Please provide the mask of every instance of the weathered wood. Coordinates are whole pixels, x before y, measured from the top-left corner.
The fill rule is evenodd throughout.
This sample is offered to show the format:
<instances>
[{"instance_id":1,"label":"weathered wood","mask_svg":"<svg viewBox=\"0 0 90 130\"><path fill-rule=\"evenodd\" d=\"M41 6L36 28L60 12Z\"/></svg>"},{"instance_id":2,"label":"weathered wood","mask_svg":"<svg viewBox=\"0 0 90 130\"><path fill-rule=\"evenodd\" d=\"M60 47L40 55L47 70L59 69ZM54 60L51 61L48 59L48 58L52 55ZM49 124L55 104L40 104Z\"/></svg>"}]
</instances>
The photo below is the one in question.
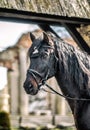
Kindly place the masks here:
<instances>
[{"instance_id":1,"label":"weathered wood","mask_svg":"<svg viewBox=\"0 0 90 130\"><path fill-rule=\"evenodd\" d=\"M89 55L90 53L90 48L89 47L83 39L80 34L77 30L76 27L71 24L64 24L64 25L69 32L76 42L80 47L81 48L85 50ZM84 28L83 27L83 29L84 29ZM88 36L89 38L89 35Z\"/></svg>"},{"instance_id":2,"label":"weathered wood","mask_svg":"<svg viewBox=\"0 0 90 130\"><path fill-rule=\"evenodd\" d=\"M79 28L77 28L77 29L86 42L90 48L90 25L84 26L83 25Z\"/></svg>"},{"instance_id":3,"label":"weathered wood","mask_svg":"<svg viewBox=\"0 0 90 130\"><path fill-rule=\"evenodd\" d=\"M58 15L63 16L74 17L89 18L90 18L90 6L88 1L86 0L68 0L70 1L66 0L68 1L64 0L12 0L14 1L10 0L1 0L0 3L0 7L5 8L20 10L29 11L38 13L47 14Z\"/></svg>"}]
</instances>

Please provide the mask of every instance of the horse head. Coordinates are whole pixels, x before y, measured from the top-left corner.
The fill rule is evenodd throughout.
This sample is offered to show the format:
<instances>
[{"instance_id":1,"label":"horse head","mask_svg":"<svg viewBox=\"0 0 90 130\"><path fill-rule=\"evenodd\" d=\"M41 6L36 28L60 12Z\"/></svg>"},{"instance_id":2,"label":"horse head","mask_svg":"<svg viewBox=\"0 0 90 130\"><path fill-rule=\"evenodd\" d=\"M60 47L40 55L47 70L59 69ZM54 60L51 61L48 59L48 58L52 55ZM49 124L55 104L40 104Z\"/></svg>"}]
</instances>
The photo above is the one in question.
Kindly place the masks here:
<instances>
[{"instance_id":1,"label":"horse head","mask_svg":"<svg viewBox=\"0 0 90 130\"><path fill-rule=\"evenodd\" d=\"M55 45L51 37L44 32L42 32L42 35L38 38L36 39L34 35L31 32L30 35L32 42L32 44L29 50L30 64L29 69L28 67L26 79L24 83L24 87L27 94L29 94L34 95L38 93L38 91L42 85L43 85L45 81L51 77L55 76L56 70L57 59L56 52Z\"/></svg>"}]
</instances>

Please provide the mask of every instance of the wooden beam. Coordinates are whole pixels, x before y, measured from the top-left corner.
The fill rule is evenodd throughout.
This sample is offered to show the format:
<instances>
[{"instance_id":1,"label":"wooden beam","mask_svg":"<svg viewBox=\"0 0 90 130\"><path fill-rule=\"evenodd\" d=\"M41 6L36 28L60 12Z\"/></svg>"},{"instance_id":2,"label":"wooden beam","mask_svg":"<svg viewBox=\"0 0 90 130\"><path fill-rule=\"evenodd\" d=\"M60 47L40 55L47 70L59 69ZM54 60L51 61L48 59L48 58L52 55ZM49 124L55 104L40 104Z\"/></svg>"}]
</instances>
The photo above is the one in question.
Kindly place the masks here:
<instances>
[{"instance_id":1,"label":"wooden beam","mask_svg":"<svg viewBox=\"0 0 90 130\"><path fill-rule=\"evenodd\" d=\"M80 34L76 29L77 28L73 25L75 24L69 24L63 23L64 26L71 35L77 44L84 50L89 54L90 54L90 48L89 47Z\"/></svg>"},{"instance_id":2,"label":"wooden beam","mask_svg":"<svg viewBox=\"0 0 90 130\"><path fill-rule=\"evenodd\" d=\"M56 25L60 24L60 22L68 23L77 24L90 24L90 19L83 18L71 17L64 16L54 15L47 14L37 13L33 12L23 11L12 9L0 8L0 20L2 20L16 22L28 23L41 24L43 23L44 25L44 23L47 24L53 25L57 24Z\"/></svg>"}]
</instances>

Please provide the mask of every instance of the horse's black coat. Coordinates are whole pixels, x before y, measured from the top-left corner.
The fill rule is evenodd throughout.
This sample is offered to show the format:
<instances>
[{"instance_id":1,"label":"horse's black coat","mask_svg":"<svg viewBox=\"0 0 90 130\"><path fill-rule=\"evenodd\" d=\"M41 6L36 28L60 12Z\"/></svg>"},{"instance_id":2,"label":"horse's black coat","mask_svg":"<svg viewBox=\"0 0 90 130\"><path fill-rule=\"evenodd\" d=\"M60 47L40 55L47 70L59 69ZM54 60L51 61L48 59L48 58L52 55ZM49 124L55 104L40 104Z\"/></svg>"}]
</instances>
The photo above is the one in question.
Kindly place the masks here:
<instances>
[{"instance_id":1,"label":"horse's black coat","mask_svg":"<svg viewBox=\"0 0 90 130\"><path fill-rule=\"evenodd\" d=\"M27 77L25 83L24 82L24 87L27 93L30 94L34 95L37 94L38 90L38 84L42 82L42 79L45 79L47 76L47 79L53 76L55 76L58 83L64 95L68 95L69 97L78 98L84 98L89 99L90 97L90 57L87 53L80 51L82 50L77 49L70 45L55 37L49 33L48 32L48 36L46 33L43 33L44 38L34 39L33 37L31 33L31 38L35 40L33 40L33 43L29 51L31 63L29 69L35 70L35 73L33 70L33 73L27 73ZM74 117L77 130L90 130L90 101L75 101L67 99L68 102L72 111ZM55 57L57 57L58 61L57 62ZM40 73L40 77L39 75Z\"/></svg>"}]
</instances>

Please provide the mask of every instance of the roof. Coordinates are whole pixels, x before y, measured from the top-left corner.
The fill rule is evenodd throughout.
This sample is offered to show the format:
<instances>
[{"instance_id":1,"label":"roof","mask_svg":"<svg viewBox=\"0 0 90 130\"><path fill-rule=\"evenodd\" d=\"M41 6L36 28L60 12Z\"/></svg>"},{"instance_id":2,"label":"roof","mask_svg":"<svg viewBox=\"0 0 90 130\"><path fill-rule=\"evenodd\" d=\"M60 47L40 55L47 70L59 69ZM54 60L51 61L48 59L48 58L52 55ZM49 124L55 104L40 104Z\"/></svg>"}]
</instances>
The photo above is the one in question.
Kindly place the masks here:
<instances>
[{"instance_id":1,"label":"roof","mask_svg":"<svg viewBox=\"0 0 90 130\"><path fill-rule=\"evenodd\" d=\"M34 12L37 13L46 14L57 15L61 16L74 17L85 18L90 19L90 2L89 4L88 0L0 0L0 6L1 8L12 9L24 11Z\"/></svg>"}]
</instances>

